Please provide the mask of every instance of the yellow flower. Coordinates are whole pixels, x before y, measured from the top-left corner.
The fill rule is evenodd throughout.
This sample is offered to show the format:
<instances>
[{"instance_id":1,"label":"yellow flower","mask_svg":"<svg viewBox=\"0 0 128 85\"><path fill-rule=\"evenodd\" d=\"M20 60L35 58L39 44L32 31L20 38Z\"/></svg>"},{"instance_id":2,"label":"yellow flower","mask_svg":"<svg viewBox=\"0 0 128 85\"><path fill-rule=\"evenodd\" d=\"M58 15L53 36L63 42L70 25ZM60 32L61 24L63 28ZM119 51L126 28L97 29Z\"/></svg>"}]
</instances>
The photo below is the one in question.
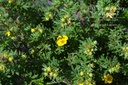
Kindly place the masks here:
<instances>
[{"instance_id":1,"label":"yellow flower","mask_svg":"<svg viewBox=\"0 0 128 85\"><path fill-rule=\"evenodd\" d=\"M113 79L113 77L109 74L106 75L105 74L103 79L106 85L108 82L108 84L112 83Z\"/></svg>"},{"instance_id":2,"label":"yellow flower","mask_svg":"<svg viewBox=\"0 0 128 85\"><path fill-rule=\"evenodd\" d=\"M15 59L13 57L9 57L8 60L9 61L11 62Z\"/></svg>"},{"instance_id":3,"label":"yellow flower","mask_svg":"<svg viewBox=\"0 0 128 85\"><path fill-rule=\"evenodd\" d=\"M111 6L110 9L110 11L114 13L116 11L116 7L115 6Z\"/></svg>"},{"instance_id":4,"label":"yellow flower","mask_svg":"<svg viewBox=\"0 0 128 85\"><path fill-rule=\"evenodd\" d=\"M80 75L81 76L85 75L84 74L81 70Z\"/></svg>"},{"instance_id":5,"label":"yellow flower","mask_svg":"<svg viewBox=\"0 0 128 85\"><path fill-rule=\"evenodd\" d=\"M113 18L113 13L106 13L106 17L109 18Z\"/></svg>"},{"instance_id":6,"label":"yellow flower","mask_svg":"<svg viewBox=\"0 0 128 85\"><path fill-rule=\"evenodd\" d=\"M33 27L31 30L32 33L36 31L35 30Z\"/></svg>"},{"instance_id":7,"label":"yellow flower","mask_svg":"<svg viewBox=\"0 0 128 85\"><path fill-rule=\"evenodd\" d=\"M68 38L65 34L63 37L64 40L68 40Z\"/></svg>"},{"instance_id":8,"label":"yellow flower","mask_svg":"<svg viewBox=\"0 0 128 85\"><path fill-rule=\"evenodd\" d=\"M58 46L62 46L66 44L67 44L68 37L65 35L63 36L58 36L56 42Z\"/></svg>"},{"instance_id":9,"label":"yellow flower","mask_svg":"<svg viewBox=\"0 0 128 85\"><path fill-rule=\"evenodd\" d=\"M84 83L80 83L77 85L84 85Z\"/></svg>"},{"instance_id":10,"label":"yellow flower","mask_svg":"<svg viewBox=\"0 0 128 85\"><path fill-rule=\"evenodd\" d=\"M14 0L8 0L8 2L10 5L13 1Z\"/></svg>"},{"instance_id":11,"label":"yellow flower","mask_svg":"<svg viewBox=\"0 0 128 85\"><path fill-rule=\"evenodd\" d=\"M2 63L0 66L0 71L2 71L6 68L5 67Z\"/></svg>"},{"instance_id":12,"label":"yellow flower","mask_svg":"<svg viewBox=\"0 0 128 85\"><path fill-rule=\"evenodd\" d=\"M10 30L9 32L8 30L5 34L5 35L10 36L11 34Z\"/></svg>"},{"instance_id":13,"label":"yellow flower","mask_svg":"<svg viewBox=\"0 0 128 85\"><path fill-rule=\"evenodd\" d=\"M58 46L62 46L66 44L67 42L67 41L63 39L60 39L56 41L56 42Z\"/></svg>"}]
</instances>

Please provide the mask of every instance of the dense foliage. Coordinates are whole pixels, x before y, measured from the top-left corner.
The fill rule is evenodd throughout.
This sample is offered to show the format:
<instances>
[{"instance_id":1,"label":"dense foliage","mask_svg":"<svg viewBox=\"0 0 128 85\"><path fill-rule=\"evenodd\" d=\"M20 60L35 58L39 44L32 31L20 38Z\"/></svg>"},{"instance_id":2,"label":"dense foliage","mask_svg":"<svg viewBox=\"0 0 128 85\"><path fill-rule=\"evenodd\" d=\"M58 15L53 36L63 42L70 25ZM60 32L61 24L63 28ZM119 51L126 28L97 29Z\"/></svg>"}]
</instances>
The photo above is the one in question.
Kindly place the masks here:
<instances>
[{"instance_id":1,"label":"dense foliage","mask_svg":"<svg viewBox=\"0 0 128 85\"><path fill-rule=\"evenodd\" d=\"M128 85L128 61L127 63L128 57L128 1L126 0L0 0L0 85L108 85L106 84L115 85Z\"/></svg>"}]
</instances>

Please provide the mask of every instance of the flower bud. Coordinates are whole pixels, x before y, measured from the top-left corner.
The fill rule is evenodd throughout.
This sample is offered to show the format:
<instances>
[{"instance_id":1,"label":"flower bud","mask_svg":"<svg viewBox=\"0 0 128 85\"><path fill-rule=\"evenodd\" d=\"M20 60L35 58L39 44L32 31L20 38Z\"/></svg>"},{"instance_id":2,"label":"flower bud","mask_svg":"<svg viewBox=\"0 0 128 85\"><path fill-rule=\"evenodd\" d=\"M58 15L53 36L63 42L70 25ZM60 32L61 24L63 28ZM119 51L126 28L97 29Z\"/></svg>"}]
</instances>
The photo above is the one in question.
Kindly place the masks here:
<instances>
[{"instance_id":1,"label":"flower bud","mask_svg":"<svg viewBox=\"0 0 128 85\"><path fill-rule=\"evenodd\" d=\"M46 68L48 72L51 72L51 67L48 67Z\"/></svg>"},{"instance_id":2,"label":"flower bud","mask_svg":"<svg viewBox=\"0 0 128 85\"><path fill-rule=\"evenodd\" d=\"M9 57L8 60L10 62L11 62L15 59L13 57Z\"/></svg>"},{"instance_id":3,"label":"flower bud","mask_svg":"<svg viewBox=\"0 0 128 85\"><path fill-rule=\"evenodd\" d=\"M81 76L85 75L84 74L81 70L80 75Z\"/></svg>"},{"instance_id":4,"label":"flower bud","mask_svg":"<svg viewBox=\"0 0 128 85\"><path fill-rule=\"evenodd\" d=\"M35 31L34 27L33 29L32 27L31 32L34 33Z\"/></svg>"},{"instance_id":5,"label":"flower bud","mask_svg":"<svg viewBox=\"0 0 128 85\"><path fill-rule=\"evenodd\" d=\"M51 77L53 77L53 72L50 72L49 75Z\"/></svg>"},{"instance_id":6,"label":"flower bud","mask_svg":"<svg viewBox=\"0 0 128 85\"><path fill-rule=\"evenodd\" d=\"M46 72L44 72L44 76L48 76L48 73Z\"/></svg>"},{"instance_id":7,"label":"flower bud","mask_svg":"<svg viewBox=\"0 0 128 85\"><path fill-rule=\"evenodd\" d=\"M54 72L53 77L56 78L57 76L56 72L55 74Z\"/></svg>"},{"instance_id":8,"label":"flower bud","mask_svg":"<svg viewBox=\"0 0 128 85\"><path fill-rule=\"evenodd\" d=\"M49 17L46 17L45 20L48 21L49 21Z\"/></svg>"},{"instance_id":9,"label":"flower bud","mask_svg":"<svg viewBox=\"0 0 128 85\"><path fill-rule=\"evenodd\" d=\"M22 55L22 59L26 59L26 55Z\"/></svg>"}]
</instances>

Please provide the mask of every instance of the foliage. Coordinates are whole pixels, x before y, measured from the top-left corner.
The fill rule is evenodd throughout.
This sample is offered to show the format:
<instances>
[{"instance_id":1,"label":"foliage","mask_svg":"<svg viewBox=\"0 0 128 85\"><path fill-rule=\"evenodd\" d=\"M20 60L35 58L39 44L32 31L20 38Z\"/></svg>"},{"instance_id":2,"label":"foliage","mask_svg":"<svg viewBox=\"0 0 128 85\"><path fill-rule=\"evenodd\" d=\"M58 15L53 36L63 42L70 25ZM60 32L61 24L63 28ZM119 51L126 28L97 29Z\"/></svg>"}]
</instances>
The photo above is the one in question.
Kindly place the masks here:
<instances>
[{"instance_id":1,"label":"foliage","mask_svg":"<svg viewBox=\"0 0 128 85\"><path fill-rule=\"evenodd\" d=\"M0 0L0 79L0 84L3 85L103 85L107 84L114 85L127 85L128 75L128 62L127 64L128 56L128 6L127 8L128 1L124 0Z\"/></svg>"}]
</instances>

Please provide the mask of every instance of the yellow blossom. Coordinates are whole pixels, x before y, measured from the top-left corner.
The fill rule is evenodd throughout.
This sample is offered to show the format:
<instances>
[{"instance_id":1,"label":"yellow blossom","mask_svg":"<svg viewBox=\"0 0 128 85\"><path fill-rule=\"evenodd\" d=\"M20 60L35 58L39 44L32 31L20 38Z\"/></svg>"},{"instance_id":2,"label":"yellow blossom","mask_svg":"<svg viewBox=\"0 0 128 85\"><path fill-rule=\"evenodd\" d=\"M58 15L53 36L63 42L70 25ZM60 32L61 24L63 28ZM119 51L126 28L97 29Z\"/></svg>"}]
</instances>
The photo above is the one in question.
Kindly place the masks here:
<instances>
[{"instance_id":1,"label":"yellow blossom","mask_svg":"<svg viewBox=\"0 0 128 85\"><path fill-rule=\"evenodd\" d=\"M58 46L62 46L66 44L67 42L67 41L63 39L60 39L56 41L56 42Z\"/></svg>"},{"instance_id":2,"label":"yellow blossom","mask_svg":"<svg viewBox=\"0 0 128 85\"><path fill-rule=\"evenodd\" d=\"M106 85L108 82L108 84L112 83L113 79L113 77L109 74L106 75L105 74L103 79Z\"/></svg>"},{"instance_id":3,"label":"yellow blossom","mask_svg":"<svg viewBox=\"0 0 128 85\"><path fill-rule=\"evenodd\" d=\"M108 13L107 11L106 16L108 18L113 18L113 13Z\"/></svg>"},{"instance_id":4,"label":"yellow blossom","mask_svg":"<svg viewBox=\"0 0 128 85\"><path fill-rule=\"evenodd\" d=\"M66 44L67 44L68 37L65 35L63 36L58 36L56 42L58 46L62 46Z\"/></svg>"},{"instance_id":5,"label":"yellow blossom","mask_svg":"<svg viewBox=\"0 0 128 85\"><path fill-rule=\"evenodd\" d=\"M115 6L111 6L110 9L110 11L114 13L116 11L116 7Z\"/></svg>"},{"instance_id":6,"label":"yellow blossom","mask_svg":"<svg viewBox=\"0 0 128 85\"><path fill-rule=\"evenodd\" d=\"M31 30L32 33L36 31L35 30L33 27Z\"/></svg>"},{"instance_id":7,"label":"yellow blossom","mask_svg":"<svg viewBox=\"0 0 128 85\"><path fill-rule=\"evenodd\" d=\"M5 35L10 36L11 34L10 30L9 32L8 30L5 34Z\"/></svg>"},{"instance_id":8,"label":"yellow blossom","mask_svg":"<svg viewBox=\"0 0 128 85\"><path fill-rule=\"evenodd\" d=\"M63 37L64 40L68 40L68 38L65 34Z\"/></svg>"}]
</instances>

